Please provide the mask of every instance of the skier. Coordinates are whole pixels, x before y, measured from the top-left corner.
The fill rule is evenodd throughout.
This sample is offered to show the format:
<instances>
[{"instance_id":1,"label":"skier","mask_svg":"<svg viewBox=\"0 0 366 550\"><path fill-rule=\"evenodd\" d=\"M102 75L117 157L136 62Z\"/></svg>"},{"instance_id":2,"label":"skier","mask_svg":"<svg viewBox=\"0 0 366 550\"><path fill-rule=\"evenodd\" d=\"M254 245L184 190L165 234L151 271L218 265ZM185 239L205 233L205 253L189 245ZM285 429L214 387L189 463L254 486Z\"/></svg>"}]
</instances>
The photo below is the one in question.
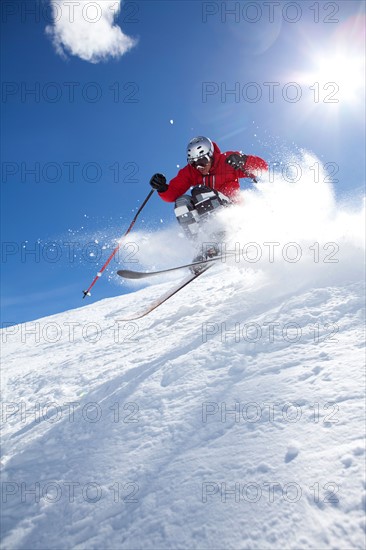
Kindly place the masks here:
<instances>
[{"instance_id":1,"label":"skier","mask_svg":"<svg viewBox=\"0 0 366 550\"><path fill-rule=\"evenodd\" d=\"M202 224L213 210L240 202L240 189L239 178L249 177L256 181L254 172L268 170L268 164L259 157L243 154L237 151L221 152L217 144L202 135L190 140L187 146L187 164L168 184L165 176L159 172L152 176L150 182L151 187L158 191L160 197L167 202L175 202L175 213L178 222L187 236L192 240L196 240ZM219 251L217 244L197 255L194 261L202 260L218 255ZM191 195L185 193L193 186ZM201 268L196 266L195 272Z\"/></svg>"}]
</instances>

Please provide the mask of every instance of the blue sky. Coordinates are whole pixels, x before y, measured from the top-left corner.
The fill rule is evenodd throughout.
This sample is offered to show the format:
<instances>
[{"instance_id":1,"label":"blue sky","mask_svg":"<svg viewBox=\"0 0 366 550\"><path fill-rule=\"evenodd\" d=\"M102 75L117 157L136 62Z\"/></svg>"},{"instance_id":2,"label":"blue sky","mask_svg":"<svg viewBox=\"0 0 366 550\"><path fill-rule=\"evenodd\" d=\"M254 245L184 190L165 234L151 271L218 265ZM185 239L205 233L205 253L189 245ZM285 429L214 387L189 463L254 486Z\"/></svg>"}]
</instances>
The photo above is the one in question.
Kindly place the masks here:
<instances>
[{"instance_id":1,"label":"blue sky","mask_svg":"<svg viewBox=\"0 0 366 550\"><path fill-rule=\"evenodd\" d=\"M276 162L291 149L306 148L338 170L335 188L338 197L359 192L364 183L364 91L363 72L365 5L360 1L322 2L248 2L140 1L124 2L112 25L111 17L98 31L92 20L100 15L95 3L85 1L83 22L76 11L74 21L63 2L58 0L58 21L53 19L50 1L2 1L2 55L1 141L2 324L24 322L86 304L80 297L109 254L101 245L111 246L126 230L136 210L150 190L148 183L152 173L163 172L170 179L185 162L186 142L196 135L209 135L223 150L238 149ZM168 223L173 221L172 207L154 195L136 226L159 227L161 218ZM125 290L101 277L88 303L120 294ZM88 243L98 239L95 250L102 258L90 257ZM99 5L119 5L106 0Z\"/></svg>"}]
</instances>

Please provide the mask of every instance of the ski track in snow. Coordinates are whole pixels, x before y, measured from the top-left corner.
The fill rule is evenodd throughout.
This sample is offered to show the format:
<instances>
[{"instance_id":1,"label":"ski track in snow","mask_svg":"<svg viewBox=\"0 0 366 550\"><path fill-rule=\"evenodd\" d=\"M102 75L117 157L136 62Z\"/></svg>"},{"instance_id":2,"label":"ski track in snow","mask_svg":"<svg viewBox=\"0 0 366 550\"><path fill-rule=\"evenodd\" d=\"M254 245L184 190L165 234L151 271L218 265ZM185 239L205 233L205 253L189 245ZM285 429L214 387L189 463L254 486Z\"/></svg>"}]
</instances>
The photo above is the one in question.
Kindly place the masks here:
<instances>
[{"instance_id":1,"label":"ski track in snow","mask_svg":"<svg viewBox=\"0 0 366 550\"><path fill-rule=\"evenodd\" d=\"M128 295L3 330L3 366L2 543L4 549L249 549L362 549L365 542L366 485L364 475L364 293L360 253L350 245L347 258L352 258L351 270L341 265L306 267L301 278L299 265L265 266L217 265L149 316L136 322L118 322L118 318L141 307L170 288L171 282L151 286Z\"/></svg>"}]
</instances>

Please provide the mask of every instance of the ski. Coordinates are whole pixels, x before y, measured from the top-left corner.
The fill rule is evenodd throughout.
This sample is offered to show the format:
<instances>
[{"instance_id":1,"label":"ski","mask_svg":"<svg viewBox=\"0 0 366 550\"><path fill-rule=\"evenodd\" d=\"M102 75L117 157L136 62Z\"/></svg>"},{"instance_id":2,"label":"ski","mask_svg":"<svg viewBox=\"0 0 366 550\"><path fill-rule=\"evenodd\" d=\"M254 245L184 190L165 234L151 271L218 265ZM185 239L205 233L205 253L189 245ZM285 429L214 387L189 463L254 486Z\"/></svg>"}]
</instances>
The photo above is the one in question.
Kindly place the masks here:
<instances>
[{"instance_id":1,"label":"ski","mask_svg":"<svg viewBox=\"0 0 366 550\"><path fill-rule=\"evenodd\" d=\"M121 277L129 279L140 279L167 273L186 268L192 267L196 265L200 265L225 259L228 255L216 256L212 258L208 258L204 260L198 261L183 265L176 266L174 267L156 271L142 272L130 270L118 270L117 273Z\"/></svg>"},{"instance_id":2,"label":"ski","mask_svg":"<svg viewBox=\"0 0 366 550\"><path fill-rule=\"evenodd\" d=\"M144 309L137 313L123 319L118 319L118 321L130 321L139 319L145 316L157 308L164 303L170 298L176 294L197 278L208 270L213 265L207 265L198 273L189 275L168 291L154 301Z\"/></svg>"}]
</instances>

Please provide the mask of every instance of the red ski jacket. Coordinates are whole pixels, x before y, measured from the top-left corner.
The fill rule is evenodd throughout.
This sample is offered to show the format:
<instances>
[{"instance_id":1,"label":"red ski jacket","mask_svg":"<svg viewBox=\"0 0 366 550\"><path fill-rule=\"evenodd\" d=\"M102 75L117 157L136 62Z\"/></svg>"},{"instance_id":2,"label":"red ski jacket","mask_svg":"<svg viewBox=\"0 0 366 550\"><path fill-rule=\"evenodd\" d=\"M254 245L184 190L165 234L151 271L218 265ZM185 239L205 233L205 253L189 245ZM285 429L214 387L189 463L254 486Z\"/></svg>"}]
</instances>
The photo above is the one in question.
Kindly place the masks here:
<instances>
[{"instance_id":1,"label":"red ski jacket","mask_svg":"<svg viewBox=\"0 0 366 550\"><path fill-rule=\"evenodd\" d=\"M213 164L208 175L203 176L199 170L188 164L178 172L177 176L170 181L168 190L159 194L162 199L167 202L173 202L179 197L188 191L190 187L198 185L205 185L220 192L235 202L239 201L239 191L240 189L239 178L250 177L255 177L254 173L263 170L268 170L267 162L259 157L253 156L248 156L243 170L236 170L226 163L226 158L233 153L238 153L238 151L229 151L222 154L216 143L214 143L214 149Z\"/></svg>"}]
</instances>

